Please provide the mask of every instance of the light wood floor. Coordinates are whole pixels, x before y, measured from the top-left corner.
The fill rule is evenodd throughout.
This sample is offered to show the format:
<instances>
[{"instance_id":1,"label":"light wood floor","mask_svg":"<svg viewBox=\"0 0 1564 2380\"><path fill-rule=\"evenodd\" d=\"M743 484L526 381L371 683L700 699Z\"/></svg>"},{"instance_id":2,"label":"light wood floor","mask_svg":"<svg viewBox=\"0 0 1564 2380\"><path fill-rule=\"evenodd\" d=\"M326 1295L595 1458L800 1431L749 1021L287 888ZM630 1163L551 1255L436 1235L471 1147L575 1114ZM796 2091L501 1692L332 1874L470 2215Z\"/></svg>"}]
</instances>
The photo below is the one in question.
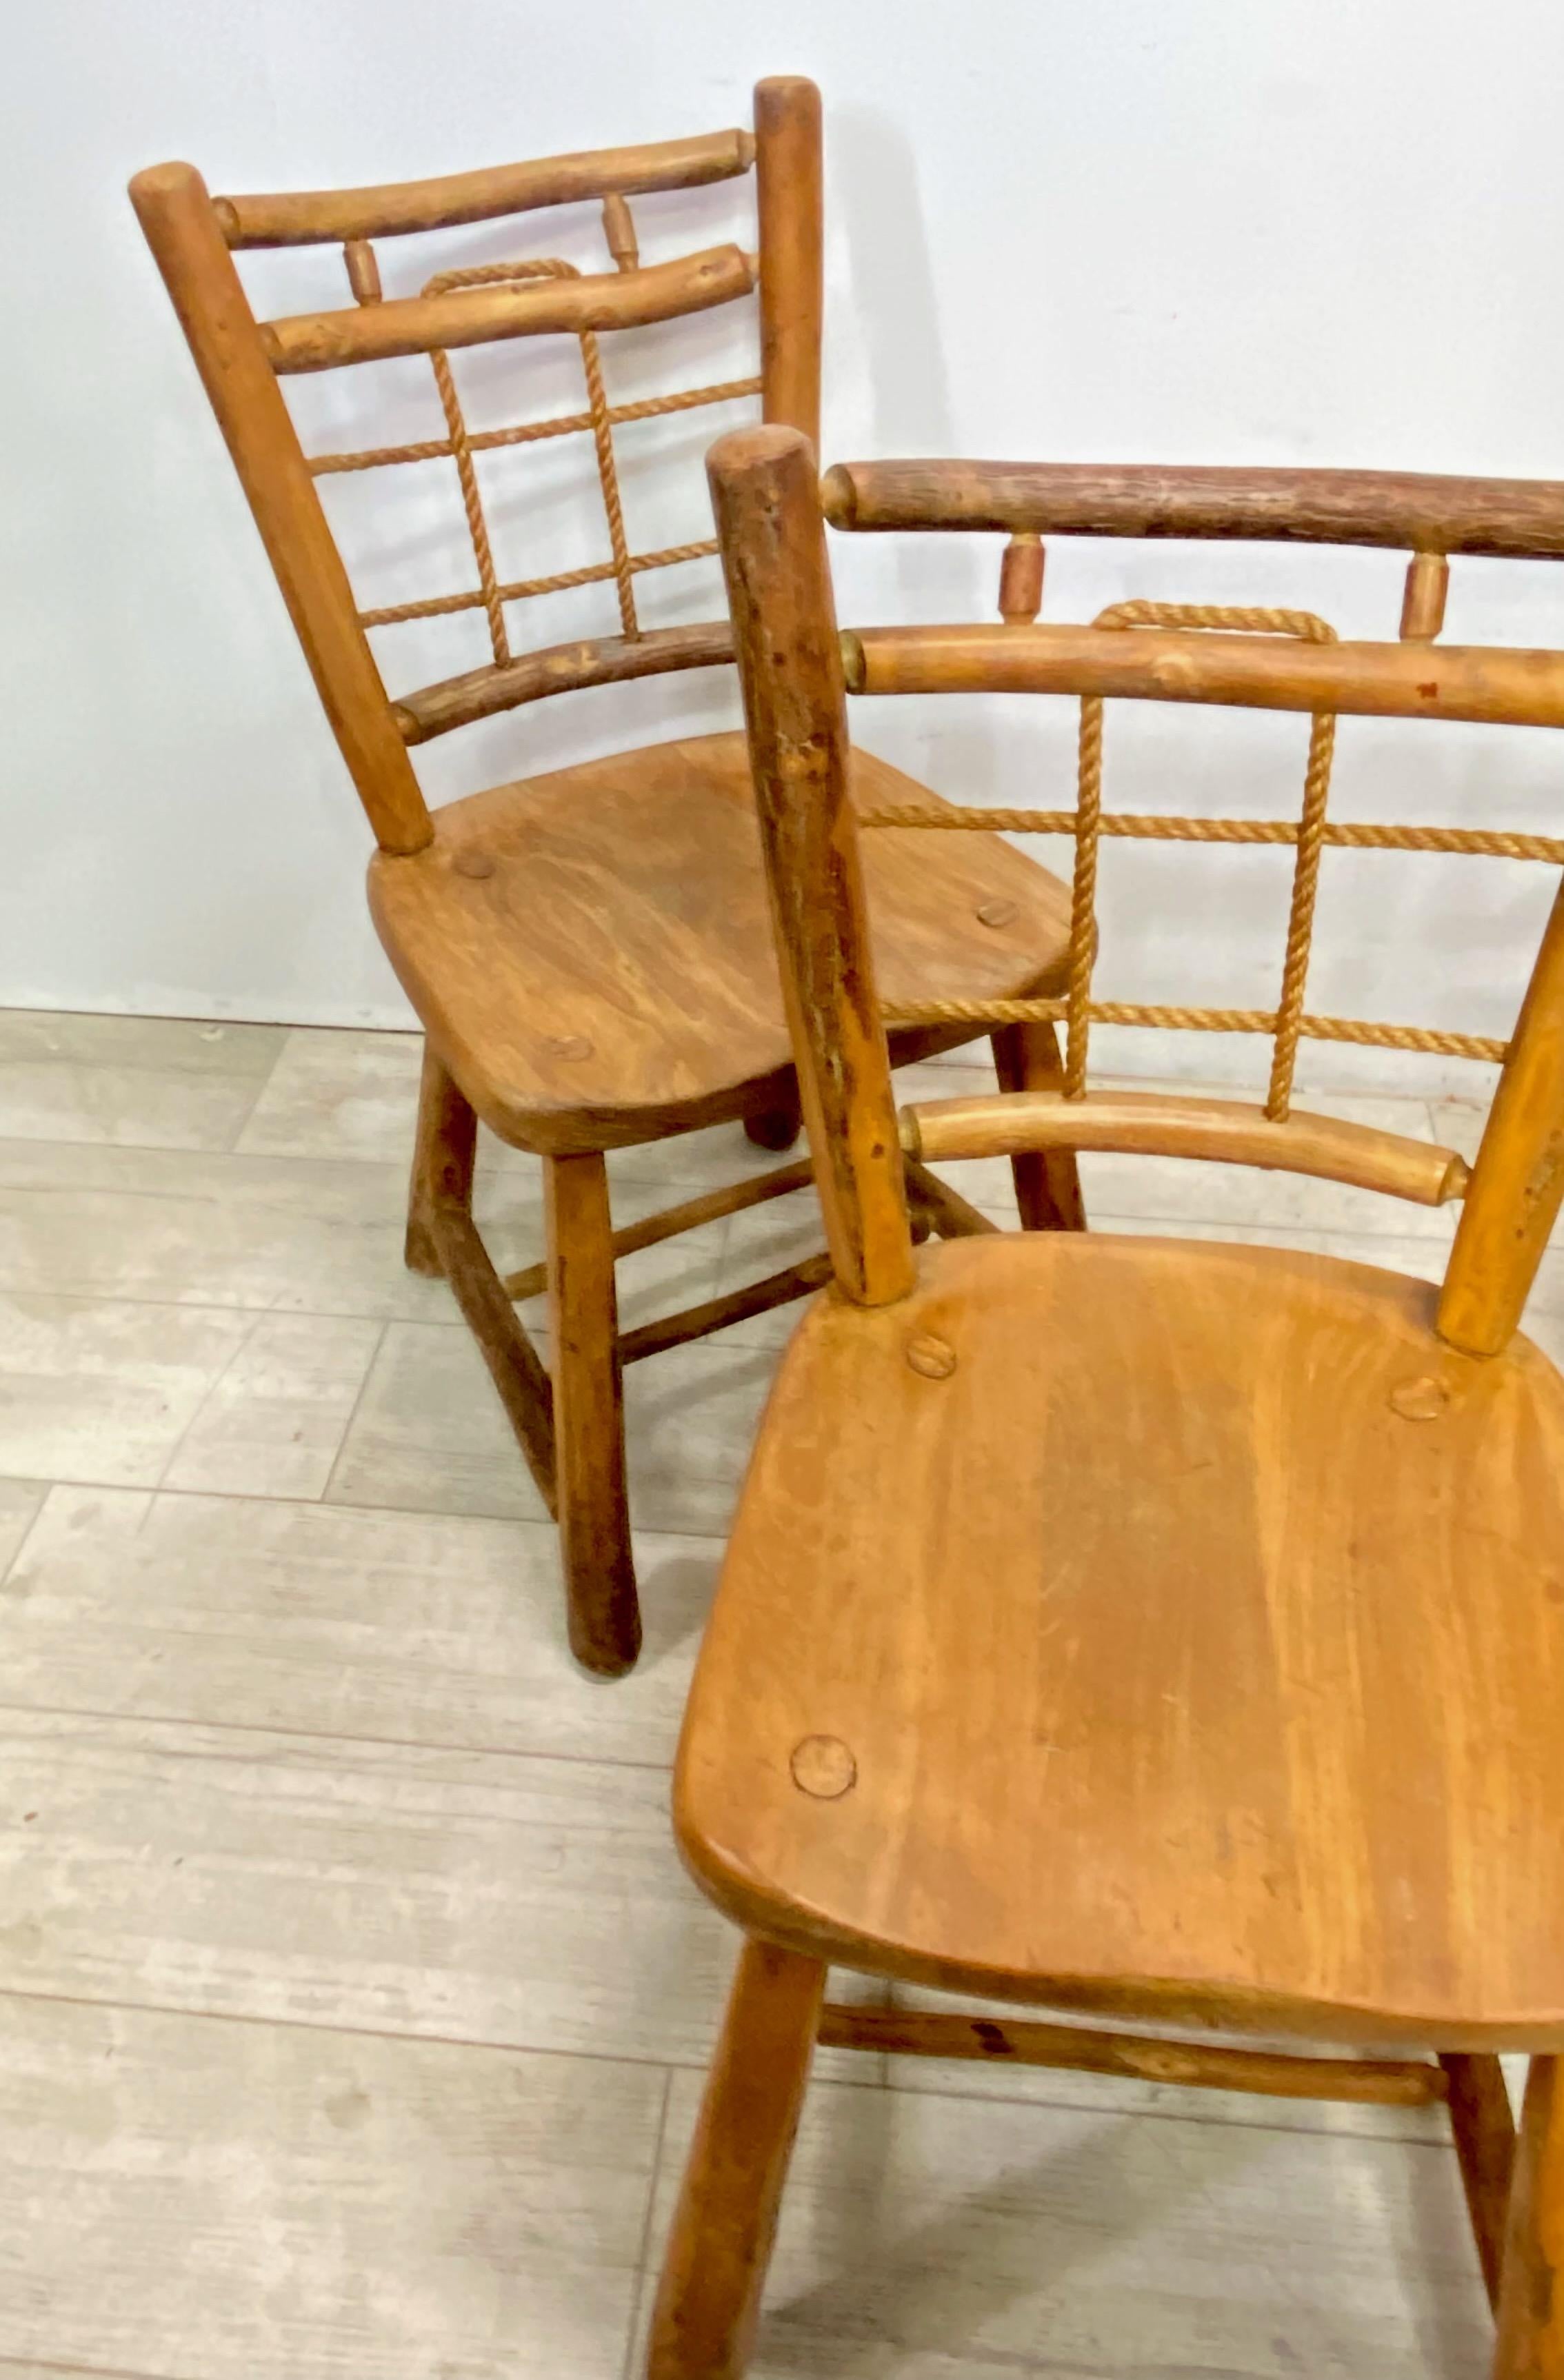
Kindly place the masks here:
<instances>
[{"instance_id":1,"label":"light wood floor","mask_svg":"<svg viewBox=\"0 0 1564 2380\"><path fill-rule=\"evenodd\" d=\"M629 1682L589 1684L566 1655L552 1540L471 1344L443 1289L401 1269L401 1213L419 1050L404 1037L0 1014L0 2375L190 2380L614 2380L629 2374L732 1945L675 1862L665 1805L674 1733L726 1519L786 1315L635 1369L628 1401L648 1650ZM1485 2315L1450 2151L1425 2112L1334 2109L836 2054L823 2058L806 2114L755 2366L756 2380L1082 2380L1097 2374L1472 2380L1485 2368ZM1252 1233L1435 1272L1450 1218L1319 1184L1135 1159L1085 1164L1094 1223ZM801 1198L633 1258L624 1276L629 1321L783 1264L815 1235ZM620 1220L763 1161L731 1129L627 1155L613 1167ZM541 1252L536 1169L490 1148L480 1212L511 1264ZM1549 1258L1527 1327L1564 1350L1564 1258ZM1411 1097L1326 1103L1432 1133L1435 1112ZM966 1193L1013 1223L1004 1167L960 1168ZM1441 1107L1439 1136L1469 1141L1476 1110Z\"/></svg>"}]
</instances>

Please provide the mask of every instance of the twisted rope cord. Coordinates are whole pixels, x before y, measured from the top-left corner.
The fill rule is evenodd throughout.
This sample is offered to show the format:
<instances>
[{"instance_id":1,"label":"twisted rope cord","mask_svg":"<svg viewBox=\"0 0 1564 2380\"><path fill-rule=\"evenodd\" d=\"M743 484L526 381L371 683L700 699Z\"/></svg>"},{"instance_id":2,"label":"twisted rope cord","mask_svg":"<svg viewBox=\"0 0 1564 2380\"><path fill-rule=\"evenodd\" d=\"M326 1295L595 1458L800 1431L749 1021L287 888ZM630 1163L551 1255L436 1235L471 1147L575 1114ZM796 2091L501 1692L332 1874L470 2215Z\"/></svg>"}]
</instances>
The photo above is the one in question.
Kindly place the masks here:
<instances>
[{"instance_id":1,"label":"twisted rope cord","mask_svg":"<svg viewBox=\"0 0 1564 2380\"><path fill-rule=\"evenodd\" d=\"M1299 822L1104 813L1101 808L1103 698L1087 697L1082 700L1076 811L997 807L965 809L912 805L885 806L861 814L861 827L1070 832L1078 839L1066 997L903 1003L886 1009L889 1027L1066 1022L1069 1035L1064 1096L1083 1096L1087 1029L1091 1024L1272 1035L1277 1042L1265 1113L1278 1123L1287 1118L1298 1041L1306 1038L1503 1063L1509 1044L1493 1038L1305 1014L1302 1004L1321 851L1326 845L1451 853L1564 864L1564 840L1492 831L1330 823L1325 817L1336 723L1331 713L1314 717L1301 815ZM1280 1003L1276 1011L1092 1002L1089 995L1097 852L1103 836L1298 846ZM1094 626L1165 626L1290 635L1316 642L1335 641L1334 629L1312 613L1267 608L1173 605L1131 601L1108 607Z\"/></svg>"},{"instance_id":2,"label":"twisted rope cord","mask_svg":"<svg viewBox=\"0 0 1564 2380\"><path fill-rule=\"evenodd\" d=\"M464 415L458 397L447 355L444 350L434 349L430 358L459 480L466 516L479 576L481 599L487 616L495 666L506 664L511 657L503 612L503 603ZM451 290L509 281L577 276L576 269L562 260L552 259L451 270L435 274L425 284L422 295L430 298Z\"/></svg>"},{"instance_id":3,"label":"twisted rope cord","mask_svg":"<svg viewBox=\"0 0 1564 2380\"><path fill-rule=\"evenodd\" d=\"M1094 907L1102 820L1104 699L1086 696L1081 702L1075 856L1070 930L1065 1096L1078 1099L1085 1093L1089 1038L1091 978L1095 956ZM1312 739L1278 1026L1278 1058L1273 1068L1271 1099L1280 1098L1284 1116L1301 1010L1335 723L1316 719ZM1116 629L1144 627L1269 633L1332 642L1336 632L1312 613L1270 608L1175 604L1132 600L1108 606L1095 616L1094 627Z\"/></svg>"},{"instance_id":4,"label":"twisted rope cord","mask_svg":"<svg viewBox=\"0 0 1564 2380\"><path fill-rule=\"evenodd\" d=\"M1301 1038L1502 1062L1509 1045L1492 1038L1304 1014L1300 1020ZM1060 1021L1068 1016L1067 999L1040 997L1011 1000L949 1001L898 1004L885 1010L884 1021L889 1028L910 1028L963 1022L988 1026ZM1278 1022L1276 1012L1130 1003L1090 1002L1089 1020L1095 1024L1204 1031L1274 1034Z\"/></svg>"},{"instance_id":5,"label":"twisted rope cord","mask_svg":"<svg viewBox=\"0 0 1564 2380\"><path fill-rule=\"evenodd\" d=\"M1335 715L1323 712L1313 716L1301 814L1298 829L1295 866L1271 1075L1265 1111L1270 1121L1286 1122L1289 1111L1308 969L1336 732Z\"/></svg>"},{"instance_id":6,"label":"twisted rope cord","mask_svg":"<svg viewBox=\"0 0 1564 2380\"><path fill-rule=\"evenodd\" d=\"M445 351L431 350L431 359L449 436L445 440L315 457L310 463L312 473L366 469L379 465L450 455L456 460L480 582L477 589L360 612L358 624L365 629L442 616L482 606L487 614L495 663L501 666L511 659L502 607L507 602L613 579L617 585L622 627L628 640L640 637L632 581L638 573L715 555L716 540L704 539L636 556L629 549L612 440L614 423L656 417L755 394L763 387L758 376L612 407L607 402L597 335L590 329L580 334L589 404L588 412L478 434L469 431ZM472 457L477 452L586 429L593 432L612 554L608 563L505 584L498 582ZM580 277L578 268L561 259L538 259L447 270L430 277L422 294L432 297L458 288L545 277Z\"/></svg>"},{"instance_id":7,"label":"twisted rope cord","mask_svg":"<svg viewBox=\"0 0 1564 2380\"><path fill-rule=\"evenodd\" d=\"M1322 844L1335 847L1420 851L1450 855L1489 856L1564 866L1564 839L1496 831L1326 821L1322 832ZM1107 837L1248 844L1290 844L1299 841L1300 825L1289 820L1231 820L1168 815L1103 812L1099 832ZM882 807L859 815L860 828L929 829L1073 833L1076 812L1013 808L933 808L924 805Z\"/></svg>"},{"instance_id":8,"label":"twisted rope cord","mask_svg":"<svg viewBox=\"0 0 1564 2380\"><path fill-rule=\"evenodd\" d=\"M627 639L639 636L629 548L626 536L599 346L595 332L584 329L580 334L580 346L600 481L608 528L622 628Z\"/></svg>"},{"instance_id":9,"label":"twisted rope cord","mask_svg":"<svg viewBox=\"0 0 1564 2380\"><path fill-rule=\"evenodd\" d=\"M1086 698L1081 703L1078 747L1078 787L1069 958L1066 1059L1063 1089L1067 1099L1084 1097L1091 1007L1091 980L1095 953L1094 909L1100 842L1104 704L1101 698Z\"/></svg>"},{"instance_id":10,"label":"twisted rope cord","mask_svg":"<svg viewBox=\"0 0 1564 2380\"><path fill-rule=\"evenodd\" d=\"M446 596L431 598L359 613L360 625L367 628L438 616L482 606L483 593L477 589ZM502 603L615 579L617 570L611 561L532 579L501 584L497 590ZM632 574L713 556L718 552L715 538L628 558Z\"/></svg>"},{"instance_id":11,"label":"twisted rope cord","mask_svg":"<svg viewBox=\"0 0 1564 2380\"><path fill-rule=\"evenodd\" d=\"M615 426L760 395L763 385L759 375L606 407L606 419ZM448 457L453 450L449 438L384 448L329 454L309 458L309 470L318 476ZM468 432L468 445L473 454L592 430L594 421L590 411L484 431Z\"/></svg>"},{"instance_id":12,"label":"twisted rope cord","mask_svg":"<svg viewBox=\"0 0 1564 2380\"><path fill-rule=\"evenodd\" d=\"M451 451L455 458L470 540L479 574L481 600L487 615L494 658L497 666L511 659L492 550L463 416L459 406L446 354L442 350L432 350L430 358L437 390L448 427Z\"/></svg>"}]
</instances>

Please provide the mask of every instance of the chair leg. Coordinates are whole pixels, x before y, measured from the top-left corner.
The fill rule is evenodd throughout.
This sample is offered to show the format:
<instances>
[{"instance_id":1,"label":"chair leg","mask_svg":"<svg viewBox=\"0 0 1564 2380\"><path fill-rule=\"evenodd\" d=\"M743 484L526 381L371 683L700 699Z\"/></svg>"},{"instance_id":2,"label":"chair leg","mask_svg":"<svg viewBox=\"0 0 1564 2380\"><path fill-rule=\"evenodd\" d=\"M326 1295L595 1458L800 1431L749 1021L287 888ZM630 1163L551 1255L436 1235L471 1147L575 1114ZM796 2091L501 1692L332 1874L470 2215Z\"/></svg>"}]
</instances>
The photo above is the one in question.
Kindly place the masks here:
<instances>
[{"instance_id":1,"label":"chair leg","mask_svg":"<svg viewBox=\"0 0 1564 2380\"><path fill-rule=\"evenodd\" d=\"M1470 2216L1490 2302L1497 2309L1507 2216L1515 2152L1515 2127L1502 2069L1497 2055L1441 2054L1439 2061L1447 2079L1450 2117Z\"/></svg>"},{"instance_id":2,"label":"chair leg","mask_svg":"<svg viewBox=\"0 0 1564 2380\"><path fill-rule=\"evenodd\" d=\"M432 1230L431 1212L436 1203L455 1204L464 1214L470 1211L476 1138L476 1115L427 1041L424 1050L405 1243L405 1262L409 1270L438 1278L444 1269Z\"/></svg>"},{"instance_id":3,"label":"chair leg","mask_svg":"<svg viewBox=\"0 0 1564 2380\"><path fill-rule=\"evenodd\" d=\"M752 1145L775 1152L785 1151L795 1144L801 1127L801 1109L796 1086L790 1095L767 1109L750 1115L744 1122L744 1133Z\"/></svg>"},{"instance_id":4,"label":"chair leg","mask_svg":"<svg viewBox=\"0 0 1564 2380\"><path fill-rule=\"evenodd\" d=\"M571 1646L581 1665L604 1676L619 1676L633 1667L641 1645L641 1621L629 1534L612 1229L605 1163L600 1152L544 1158L553 1375L556 1486Z\"/></svg>"},{"instance_id":5,"label":"chair leg","mask_svg":"<svg viewBox=\"0 0 1564 2380\"><path fill-rule=\"evenodd\" d=\"M1022 1225L1027 1230L1085 1230L1086 1222L1075 1155L1070 1149L1020 1154L1011 1159L1017 1201ZM1006 1026L996 1030L991 1037L997 1078L1001 1091L1057 1090L1064 1078L1055 1029L1047 1022Z\"/></svg>"},{"instance_id":6,"label":"chair leg","mask_svg":"<svg viewBox=\"0 0 1564 2380\"><path fill-rule=\"evenodd\" d=\"M825 1963L751 1939L744 1943L684 2176L652 2323L646 2380L742 2380L752 2345L785 2180L812 2060L826 1975Z\"/></svg>"},{"instance_id":7,"label":"chair leg","mask_svg":"<svg viewBox=\"0 0 1564 2380\"><path fill-rule=\"evenodd\" d=\"M1499 2306L1494 2380L1564 2380L1564 2076L1560 2056L1547 2054L1531 2059L1511 2193Z\"/></svg>"}]
</instances>

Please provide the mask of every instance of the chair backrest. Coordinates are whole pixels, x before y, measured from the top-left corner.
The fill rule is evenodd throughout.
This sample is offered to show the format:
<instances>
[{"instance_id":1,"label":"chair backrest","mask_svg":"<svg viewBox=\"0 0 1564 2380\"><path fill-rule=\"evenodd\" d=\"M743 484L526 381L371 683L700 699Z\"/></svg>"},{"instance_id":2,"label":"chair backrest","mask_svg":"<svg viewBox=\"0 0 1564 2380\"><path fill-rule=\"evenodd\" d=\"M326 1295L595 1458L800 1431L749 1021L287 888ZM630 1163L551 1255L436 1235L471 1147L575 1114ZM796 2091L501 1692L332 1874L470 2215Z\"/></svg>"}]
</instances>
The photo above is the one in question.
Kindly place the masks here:
<instances>
[{"instance_id":1,"label":"chair backrest","mask_svg":"<svg viewBox=\"0 0 1564 2380\"><path fill-rule=\"evenodd\" d=\"M214 199L189 164L153 166L134 177L129 193L182 324L349 771L383 849L409 854L430 842L433 829L408 748L456 727L553 692L731 660L727 622L641 631L633 591L638 575L715 552L709 538L639 554L628 545L614 450L618 425L758 393L765 419L817 436L822 287L820 101L813 83L784 77L756 86L755 128L636 148L574 154L417 182L351 190ZM380 609L360 610L315 484L322 477L437 460L453 463L476 566L476 587ZM607 555L570 571L506 584L498 577L473 457L480 451L577 432L591 436L605 518ZM417 354L429 356L446 429L443 439L306 457L279 382L285 376ZM538 257L436 273L416 297L384 298L375 242L583 200L600 200L611 270L584 275L562 260ZM669 320L744 298L759 285L760 375L615 406L605 393L598 334ZM565 416L479 431L469 430L448 358L453 349L548 332L580 338L586 407ZM642 267L629 199L743 176L757 168L759 256L730 245ZM467 610L486 615L492 660L459 676L388 698L367 632ZM234 261L234 250L339 243L353 306L258 322ZM617 589L620 634L515 656L505 611L508 603L600 580Z\"/></svg>"},{"instance_id":2,"label":"chair backrest","mask_svg":"<svg viewBox=\"0 0 1564 2380\"><path fill-rule=\"evenodd\" d=\"M1564 840L1477 830L1331 824L1326 803L1336 713L1564 726L1564 651L1435 648L1450 552L1564 557L1564 485L1347 473L1115 470L930 462L839 466L818 483L809 445L782 429L727 435L709 457L789 1017L837 1280L850 1297L874 1305L906 1294L913 1276L900 1162L1062 1148L1154 1152L1291 1169L1435 1204L1464 1199L1437 1312L1440 1337L1472 1355L1499 1353L1514 1329L1564 1194L1564 889L1556 899L1510 1041L1310 1014L1305 986L1321 850L1326 843L1564 862ZM1069 975L1064 998L880 1010L865 929L858 835L879 826L1069 832L1076 844ZM1097 847L1114 832L1175 840L1293 844L1295 879L1276 1010L1164 1009L1092 1001ZM1090 627L1038 626L1044 532L1319 540L1411 548L1400 642L1345 643L1309 614L1120 604ZM1080 780L1075 811L910 808L854 814L848 802L846 695L989 690L1069 694L1081 699ZM1101 804L1102 704L1108 696L1308 711L1314 722L1300 822L1110 815ZM1291 1109L1292 1060L1301 1037L1502 1060L1502 1073L1474 1167L1447 1148ZM1008 529L999 625L836 630L825 518L848 529ZM896 1116L886 1059L885 1026L947 1022L1065 1022L1069 1036L1063 1088L927 1103ZM1275 1042L1266 1103L1087 1090L1086 1051L1092 1022L1264 1033Z\"/></svg>"}]
</instances>

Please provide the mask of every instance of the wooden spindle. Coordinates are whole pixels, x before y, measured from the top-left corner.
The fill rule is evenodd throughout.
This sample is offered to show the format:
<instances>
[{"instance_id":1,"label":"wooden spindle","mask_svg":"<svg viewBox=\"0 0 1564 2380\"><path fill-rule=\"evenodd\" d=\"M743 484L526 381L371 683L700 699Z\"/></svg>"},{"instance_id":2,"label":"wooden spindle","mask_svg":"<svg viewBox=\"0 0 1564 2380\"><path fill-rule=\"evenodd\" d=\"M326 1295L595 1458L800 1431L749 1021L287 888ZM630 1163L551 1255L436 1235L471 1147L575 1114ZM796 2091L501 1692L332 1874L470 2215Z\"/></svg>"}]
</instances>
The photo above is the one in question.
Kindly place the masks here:
<instances>
[{"instance_id":1,"label":"wooden spindle","mask_svg":"<svg viewBox=\"0 0 1564 2380\"><path fill-rule=\"evenodd\" d=\"M353 239L345 243L343 253L349 285L356 301L362 306L381 303L383 294L378 262L371 243L364 239Z\"/></svg>"},{"instance_id":2,"label":"wooden spindle","mask_svg":"<svg viewBox=\"0 0 1564 2380\"><path fill-rule=\"evenodd\" d=\"M1031 625L1036 620L1042 602L1045 553L1041 537L1036 532L1020 532L1011 537L1002 558L998 601L1000 615L1008 625Z\"/></svg>"},{"instance_id":3,"label":"wooden spindle","mask_svg":"<svg viewBox=\"0 0 1564 2380\"><path fill-rule=\"evenodd\" d=\"M1449 573L1448 558L1441 553L1420 552L1413 555L1407 568L1399 636L1403 641L1434 641L1443 625Z\"/></svg>"},{"instance_id":4,"label":"wooden spindle","mask_svg":"<svg viewBox=\"0 0 1564 2380\"><path fill-rule=\"evenodd\" d=\"M605 242L617 270L621 272L636 270L639 264L639 245L632 217L626 199L619 192L611 192L604 199L602 213Z\"/></svg>"}]
</instances>

